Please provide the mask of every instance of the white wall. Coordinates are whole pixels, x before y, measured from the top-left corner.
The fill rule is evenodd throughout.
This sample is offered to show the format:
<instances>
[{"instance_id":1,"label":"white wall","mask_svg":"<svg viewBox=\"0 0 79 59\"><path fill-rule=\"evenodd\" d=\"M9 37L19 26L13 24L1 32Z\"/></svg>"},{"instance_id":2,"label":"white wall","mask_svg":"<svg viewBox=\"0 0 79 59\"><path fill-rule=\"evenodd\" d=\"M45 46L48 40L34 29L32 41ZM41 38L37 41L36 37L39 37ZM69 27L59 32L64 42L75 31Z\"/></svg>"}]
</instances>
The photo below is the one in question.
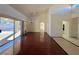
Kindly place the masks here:
<instances>
[{"instance_id":1,"label":"white wall","mask_svg":"<svg viewBox=\"0 0 79 59\"><path fill-rule=\"evenodd\" d=\"M62 26L63 20L67 20L65 21L70 20L71 15L70 17L71 11L71 9L64 6L67 6L65 5L56 5L59 7L51 8L50 11L50 15L51 19L50 17L51 21L50 20L51 24L51 31L50 29L51 33L51 36L54 37L62 37L63 33L63 28L62 30L63 24ZM66 9L68 10L65 10Z\"/></svg>"},{"instance_id":2,"label":"white wall","mask_svg":"<svg viewBox=\"0 0 79 59\"><path fill-rule=\"evenodd\" d=\"M27 21L25 22L24 23L24 33L27 32L31 32L31 23Z\"/></svg>"},{"instance_id":3,"label":"white wall","mask_svg":"<svg viewBox=\"0 0 79 59\"><path fill-rule=\"evenodd\" d=\"M43 32L47 32L48 30L47 31L48 27L48 11L45 12L40 14L41 15L36 16L34 20L32 26L33 24L33 29L32 27L33 31L34 32L40 32L40 24L42 21L45 25L45 31Z\"/></svg>"},{"instance_id":4,"label":"white wall","mask_svg":"<svg viewBox=\"0 0 79 59\"><path fill-rule=\"evenodd\" d=\"M52 37L62 37L62 20L61 16L57 15L51 14L51 29Z\"/></svg>"},{"instance_id":5,"label":"white wall","mask_svg":"<svg viewBox=\"0 0 79 59\"><path fill-rule=\"evenodd\" d=\"M70 29L69 33L70 31L70 37L76 37L77 39L78 34L77 36L78 30L78 22L77 18L73 18L70 22L69 28L70 26L69 31Z\"/></svg>"},{"instance_id":6,"label":"white wall","mask_svg":"<svg viewBox=\"0 0 79 59\"><path fill-rule=\"evenodd\" d=\"M33 22L26 22L26 26L27 30L26 28L27 32L33 32L34 31L33 27L34 29L34 26Z\"/></svg>"},{"instance_id":7,"label":"white wall","mask_svg":"<svg viewBox=\"0 0 79 59\"><path fill-rule=\"evenodd\" d=\"M63 26L62 24L64 23L62 22L65 21L69 22L71 19L71 18L70 14L50 14L51 16L51 33L52 37L62 37L63 35L63 28L62 30ZM66 32L65 32L66 34L68 33ZM68 26L67 25L67 27L68 27ZM67 29L67 31L68 31L68 30Z\"/></svg>"}]
</instances>

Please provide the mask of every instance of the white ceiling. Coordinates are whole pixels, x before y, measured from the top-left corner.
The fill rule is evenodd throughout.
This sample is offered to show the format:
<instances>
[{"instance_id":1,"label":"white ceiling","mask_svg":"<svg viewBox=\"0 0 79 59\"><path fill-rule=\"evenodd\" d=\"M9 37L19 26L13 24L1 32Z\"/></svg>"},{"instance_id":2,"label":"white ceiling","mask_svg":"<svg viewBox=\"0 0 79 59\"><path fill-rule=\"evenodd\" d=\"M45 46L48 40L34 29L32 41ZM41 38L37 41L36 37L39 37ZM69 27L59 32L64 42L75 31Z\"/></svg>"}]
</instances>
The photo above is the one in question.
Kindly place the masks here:
<instances>
[{"instance_id":1,"label":"white ceiling","mask_svg":"<svg viewBox=\"0 0 79 59\"><path fill-rule=\"evenodd\" d=\"M14 5L9 5L14 8L25 15L29 17L32 17L38 14L39 13L44 11L48 9L52 6L54 5L48 4L12 4Z\"/></svg>"},{"instance_id":2,"label":"white ceiling","mask_svg":"<svg viewBox=\"0 0 79 59\"><path fill-rule=\"evenodd\" d=\"M39 14L40 13L44 12L44 11L49 9L50 8L55 9L53 10L57 9L58 10L57 8L67 8L71 5L65 4L59 4L61 5L57 4L12 4L14 5L9 5L14 8L23 14L28 17L33 17ZM52 11L55 12L57 11Z\"/></svg>"},{"instance_id":3,"label":"white ceiling","mask_svg":"<svg viewBox=\"0 0 79 59\"><path fill-rule=\"evenodd\" d=\"M60 4L61 5L55 4L11 4L10 6L12 7L26 16L30 18L35 16L38 15L38 14L43 12L49 9L50 8L52 8L52 12L58 12L54 10L57 9L58 11L58 8L69 8L71 9L71 5L67 4L62 4L64 5ZM63 9L63 10L64 10L65 9ZM78 10L77 9L77 11L78 11ZM60 12L60 11L59 10L59 12ZM62 11L61 10L61 12L62 12ZM74 15L74 12L73 13Z\"/></svg>"}]
</instances>

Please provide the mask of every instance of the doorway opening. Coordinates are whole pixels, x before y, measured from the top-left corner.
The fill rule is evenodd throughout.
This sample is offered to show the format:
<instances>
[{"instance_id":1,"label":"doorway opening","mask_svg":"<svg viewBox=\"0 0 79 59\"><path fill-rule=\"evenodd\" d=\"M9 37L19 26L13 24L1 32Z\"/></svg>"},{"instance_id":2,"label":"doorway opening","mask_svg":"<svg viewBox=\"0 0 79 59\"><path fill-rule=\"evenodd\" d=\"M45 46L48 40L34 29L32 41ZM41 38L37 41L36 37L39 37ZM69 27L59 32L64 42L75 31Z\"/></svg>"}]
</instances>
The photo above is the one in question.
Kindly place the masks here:
<instances>
[{"instance_id":1,"label":"doorway opening","mask_svg":"<svg viewBox=\"0 0 79 59\"><path fill-rule=\"evenodd\" d=\"M44 22L41 22L40 25L40 42L44 42L44 39L42 38L44 38L45 26Z\"/></svg>"}]
</instances>

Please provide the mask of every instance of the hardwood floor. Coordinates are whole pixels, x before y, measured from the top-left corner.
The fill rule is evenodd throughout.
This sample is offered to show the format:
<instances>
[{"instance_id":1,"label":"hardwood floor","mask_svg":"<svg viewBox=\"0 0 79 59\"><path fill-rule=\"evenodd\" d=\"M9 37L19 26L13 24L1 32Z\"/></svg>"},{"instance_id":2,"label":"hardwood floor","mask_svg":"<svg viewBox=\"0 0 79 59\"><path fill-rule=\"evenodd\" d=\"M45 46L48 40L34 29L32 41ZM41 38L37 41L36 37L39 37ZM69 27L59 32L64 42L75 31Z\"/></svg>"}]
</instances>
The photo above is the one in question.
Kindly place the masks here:
<instances>
[{"instance_id":1,"label":"hardwood floor","mask_svg":"<svg viewBox=\"0 0 79 59\"><path fill-rule=\"evenodd\" d=\"M67 53L56 43L53 39L49 37L47 33L41 33L35 32L37 33L33 32L30 32L32 33L29 33L22 38L21 50L20 51L18 54L19 55L67 55Z\"/></svg>"}]
</instances>

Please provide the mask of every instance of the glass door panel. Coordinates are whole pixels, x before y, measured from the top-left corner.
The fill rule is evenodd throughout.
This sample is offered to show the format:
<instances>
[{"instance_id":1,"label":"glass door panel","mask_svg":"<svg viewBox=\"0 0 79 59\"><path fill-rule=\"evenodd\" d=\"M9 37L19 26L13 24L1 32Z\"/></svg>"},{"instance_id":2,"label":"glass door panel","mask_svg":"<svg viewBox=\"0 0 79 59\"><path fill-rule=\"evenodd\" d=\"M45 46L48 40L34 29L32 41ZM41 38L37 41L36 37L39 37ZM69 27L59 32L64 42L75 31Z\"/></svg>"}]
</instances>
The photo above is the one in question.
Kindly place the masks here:
<instances>
[{"instance_id":1,"label":"glass door panel","mask_svg":"<svg viewBox=\"0 0 79 59\"><path fill-rule=\"evenodd\" d=\"M21 44L21 21L16 21L15 19L15 33L14 46L14 54L17 54L20 50L21 46L20 48Z\"/></svg>"}]
</instances>

